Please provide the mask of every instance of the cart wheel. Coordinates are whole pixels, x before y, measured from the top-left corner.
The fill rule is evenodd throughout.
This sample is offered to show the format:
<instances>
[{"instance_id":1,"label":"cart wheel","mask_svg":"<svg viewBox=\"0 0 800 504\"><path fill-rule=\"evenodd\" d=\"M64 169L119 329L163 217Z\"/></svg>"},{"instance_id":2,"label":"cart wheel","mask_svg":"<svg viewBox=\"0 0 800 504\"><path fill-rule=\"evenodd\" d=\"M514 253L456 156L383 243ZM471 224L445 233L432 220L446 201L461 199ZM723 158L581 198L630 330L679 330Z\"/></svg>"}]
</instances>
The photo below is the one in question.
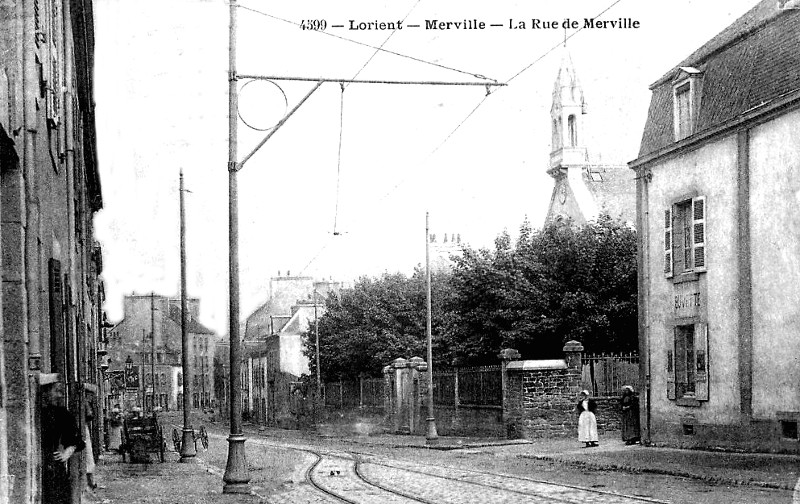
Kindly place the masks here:
<instances>
[{"instance_id":1,"label":"cart wheel","mask_svg":"<svg viewBox=\"0 0 800 504\"><path fill-rule=\"evenodd\" d=\"M207 433L203 425L200 428L200 434L199 434L203 448L206 450L208 449L208 443L209 445L208 437Z\"/></svg>"},{"instance_id":2,"label":"cart wheel","mask_svg":"<svg viewBox=\"0 0 800 504\"><path fill-rule=\"evenodd\" d=\"M181 435L179 432L177 428L174 428L172 432L172 439L174 447L176 452L179 453L181 452L181 446L182 440Z\"/></svg>"}]
</instances>

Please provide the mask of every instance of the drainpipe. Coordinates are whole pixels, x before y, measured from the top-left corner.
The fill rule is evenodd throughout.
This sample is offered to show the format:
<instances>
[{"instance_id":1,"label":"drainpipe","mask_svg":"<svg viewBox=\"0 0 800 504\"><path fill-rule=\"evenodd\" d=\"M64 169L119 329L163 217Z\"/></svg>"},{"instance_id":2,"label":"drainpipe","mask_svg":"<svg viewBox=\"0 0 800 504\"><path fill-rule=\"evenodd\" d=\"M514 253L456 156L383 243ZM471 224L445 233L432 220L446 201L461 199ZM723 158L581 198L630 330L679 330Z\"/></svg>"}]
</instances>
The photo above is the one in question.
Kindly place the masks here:
<instances>
[{"instance_id":1,"label":"drainpipe","mask_svg":"<svg viewBox=\"0 0 800 504\"><path fill-rule=\"evenodd\" d=\"M24 69L23 87L24 105L23 111L24 133L24 156L23 169L24 197L23 227L24 237L24 264L27 307L29 366L33 372L39 370L41 357L40 337L39 274L39 243L35 232L39 227L39 216L38 195L36 191L35 149L38 124L36 101L39 97L39 78L36 66L34 44L36 37L34 22L34 10L33 2L24 2L24 32L23 41L28 42L28 46L24 51L23 61Z\"/></svg>"},{"instance_id":2,"label":"drainpipe","mask_svg":"<svg viewBox=\"0 0 800 504\"><path fill-rule=\"evenodd\" d=\"M641 438L643 444L649 444L651 440L651 361L650 328L648 304L650 300L649 221L649 208L648 185L652 178L652 173L649 168L645 167L637 169L636 185L637 223L637 289L639 349L640 361L640 387L643 387L644 397L644 407L640 417L642 427Z\"/></svg>"}]
</instances>

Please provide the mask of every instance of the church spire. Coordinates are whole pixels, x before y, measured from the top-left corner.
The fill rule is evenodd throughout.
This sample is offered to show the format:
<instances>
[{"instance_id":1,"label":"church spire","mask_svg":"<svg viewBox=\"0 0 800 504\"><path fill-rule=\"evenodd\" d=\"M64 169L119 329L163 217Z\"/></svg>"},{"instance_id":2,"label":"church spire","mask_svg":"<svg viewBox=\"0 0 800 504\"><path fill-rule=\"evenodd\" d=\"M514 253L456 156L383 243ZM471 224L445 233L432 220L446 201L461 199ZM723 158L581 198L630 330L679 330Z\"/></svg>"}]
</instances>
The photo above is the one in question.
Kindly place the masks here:
<instances>
[{"instance_id":1,"label":"church spire","mask_svg":"<svg viewBox=\"0 0 800 504\"><path fill-rule=\"evenodd\" d=\"M586 153L582 129L582 115L586 113L586 105L582 88L570 54L567 48L565 39L560 66L553 87L551 112L552 136L551 170L561 168L580 163L586 163Z\"/></svg>"}]
</instances>

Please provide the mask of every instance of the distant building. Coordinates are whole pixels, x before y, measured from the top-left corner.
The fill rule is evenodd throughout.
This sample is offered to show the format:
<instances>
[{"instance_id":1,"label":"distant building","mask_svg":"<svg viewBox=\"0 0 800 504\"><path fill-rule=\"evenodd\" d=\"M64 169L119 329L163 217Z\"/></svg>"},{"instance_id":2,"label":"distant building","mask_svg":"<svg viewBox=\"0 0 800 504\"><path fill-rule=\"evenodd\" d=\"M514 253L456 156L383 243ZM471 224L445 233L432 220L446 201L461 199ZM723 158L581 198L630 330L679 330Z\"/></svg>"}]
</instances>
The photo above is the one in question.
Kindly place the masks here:
<instances>
[{"instance_id":1,"label":"distant building","mask_svg":"<svg viewBox=\"0 0 800 504\"><path fill-rule=\"evenodd\" d=\"M644 440L660 444L773 451L800 452L800 337L800 258L800 53L797 42L800 35L800 2L764 0L655 82L638 159L630 163L636 174L638 196L639 300L639 330L642 382L649 384L642 392L642 421Z\"/></svg>"},{"instance_id":2,"label":"distant building","mask_svg":"<svg viewBox=\"0 0 800 504\"><path fill-rule=\"evenodd\" d=\"M309 374L309 360L303 353L303 336L317 317L321 317L324 312L325 302L329 292L337 291L342 287L338 282L326 281L316 281L311 277L276 276L270 279L270 298L247 318L244 345L244 362L242 367L243 413L253 421L261 424L287 426L293 425L291 396L293 384L297 383L303 374Z\"/></svg>"},{"instance_id":3,"label":"distant building","mask_svg":"<svg viewBox=\"0 0 800 504\"><path fill-rule=\"evenodd\" d=\"M154 406L167 410L181 409L183 405L184 379L182 368L181 300L158 295L125 295L123 319L112 327L108 334L108 353L109 371L124 372L128 359L139 387L114 388L109 400L118 402L128 410L136 406L142 407L145 411L151 411ZM187 298L187 332L190 352L189 357L192 407L199 409L215 407L215 392L213 359L217 337L214 332L199 323L199 298ZM155 347L150 336L154 328Z\"/></svg>"},{"instance_id":4,"label":"distant building","mask_svg":"<svg viewBox=\"0 0 800 504\"><path fill-rule=\"evenodd\" d=\"M430 258L430 267L432 272L452 270L453 264L453 257L459 257L463 255L463 248L466 244L462 243L461 234L452 233L448 234L431 233L429 238L430 242L429 250Z\"/></svg>"},{"instance_id":5,"label":"distant building","mask_svg":"<svg viewBox=\"0 0 800 504\"><path fill-rule=\"evenodd\" d=\"M545 223L568 219L579 226L597 218L600 213L608 213L611 217L632 223L635 218L635 185L632 174L625 164L604 164L592 159L586 143L586 129L583 118L587 111L583 90L574 67L570 54L564 46L561 65L554 84L551 111L552 150L550 156L548 173L554 180L554 187L546 216Z\"/></svg>"}]
</instances>

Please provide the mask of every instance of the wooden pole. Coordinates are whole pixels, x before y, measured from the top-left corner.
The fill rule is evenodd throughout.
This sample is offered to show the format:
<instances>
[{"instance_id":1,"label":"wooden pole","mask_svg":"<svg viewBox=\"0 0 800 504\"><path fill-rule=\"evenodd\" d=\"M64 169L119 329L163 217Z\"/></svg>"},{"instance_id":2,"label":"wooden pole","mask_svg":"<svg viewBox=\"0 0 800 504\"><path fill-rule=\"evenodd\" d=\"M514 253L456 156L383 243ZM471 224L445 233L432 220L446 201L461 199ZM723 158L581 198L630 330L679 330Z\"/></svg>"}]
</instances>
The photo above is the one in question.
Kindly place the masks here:
<instances>
[{"instance_id":1,"label":"wooden pole","mask_svg":"<svg viewBox=\"0 0 800 504\"><path fill-rule=\"evenodd\" d=\"M187 329L187 311L186 260L184 183L183 175L181 169L179 186L180 218L180 256L181 278L181 335L182 355L181 359L183 380L183 393L182 397L183 407L183 423L180 462L187 463L193 461L196 454L193 429L191 422L191 392L190 383L191 373L189 357L189 343Z\"/></svg>"}]
</instances>

